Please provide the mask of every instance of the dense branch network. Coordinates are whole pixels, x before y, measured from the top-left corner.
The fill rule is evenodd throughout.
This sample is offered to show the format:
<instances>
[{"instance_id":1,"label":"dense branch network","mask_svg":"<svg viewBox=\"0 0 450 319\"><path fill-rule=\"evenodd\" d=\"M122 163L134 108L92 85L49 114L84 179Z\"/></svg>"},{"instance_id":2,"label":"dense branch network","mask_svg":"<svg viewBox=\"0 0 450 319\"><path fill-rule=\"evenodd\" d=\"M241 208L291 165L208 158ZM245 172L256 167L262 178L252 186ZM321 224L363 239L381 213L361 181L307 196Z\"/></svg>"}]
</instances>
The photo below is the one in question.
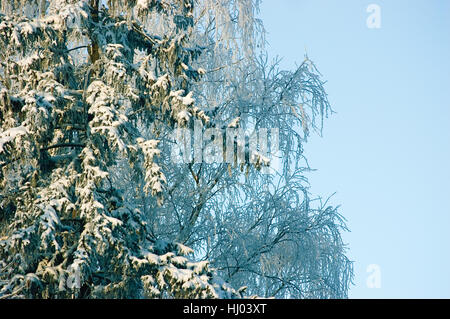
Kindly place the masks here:
<instances>
[{"instance_id":1,"label":"dense branch network","mask_svg":"<svg viewBox=\"0 0 450 319\"><path fill-rule=\"evenodd\" d=\"M270 297L345 298L352 279L352 264L345 255L346 249L340 234L346 229L344 220L335 207L310 198L306 174L310 169L303 155L303 147L311 131L321 132L323 120L331 111L320 74L307 57L294 72L279 70L277 61L269 62L264 50L264 29L257 17L258 1L238 0L219 2L211 0L142 0L134 1L64 0L44 1L12 0L0 5L0 298L40 297L49 298L143 297L194 298L235 298L251 295ZM242 129L250 137L235 145L236 151L262 130L276 128L279 133L279 150L271 156L270 164L260 153L243 152L244 161L208 163L200 162L177 163L173 161L174 130L196 128L203 134L210 129L224 136L228 128Z\"/></svg>"}]
</instances>

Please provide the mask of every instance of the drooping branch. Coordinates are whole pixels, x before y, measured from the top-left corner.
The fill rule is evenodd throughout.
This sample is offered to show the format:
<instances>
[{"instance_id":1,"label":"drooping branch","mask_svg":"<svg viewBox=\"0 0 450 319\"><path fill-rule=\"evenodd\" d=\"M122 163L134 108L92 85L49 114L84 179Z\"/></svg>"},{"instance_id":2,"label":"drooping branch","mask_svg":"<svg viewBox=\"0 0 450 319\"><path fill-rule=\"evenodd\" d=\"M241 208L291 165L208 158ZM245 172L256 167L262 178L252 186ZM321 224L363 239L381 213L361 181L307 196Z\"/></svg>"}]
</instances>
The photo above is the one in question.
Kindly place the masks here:
<instances>
[{"instance_id":1,"label":"drooping branch","mask_svg":"<svg viewBox=\"0 0 450 319\"><path fill-rule=\"evenodd\" d=\"M84 144L74 143L59 143L61 144L57 144L51 145L41 149L41 151L44 151L56 148L69 147L77 147L82 148L86 146Z\"/></svg>"}]
</instances>

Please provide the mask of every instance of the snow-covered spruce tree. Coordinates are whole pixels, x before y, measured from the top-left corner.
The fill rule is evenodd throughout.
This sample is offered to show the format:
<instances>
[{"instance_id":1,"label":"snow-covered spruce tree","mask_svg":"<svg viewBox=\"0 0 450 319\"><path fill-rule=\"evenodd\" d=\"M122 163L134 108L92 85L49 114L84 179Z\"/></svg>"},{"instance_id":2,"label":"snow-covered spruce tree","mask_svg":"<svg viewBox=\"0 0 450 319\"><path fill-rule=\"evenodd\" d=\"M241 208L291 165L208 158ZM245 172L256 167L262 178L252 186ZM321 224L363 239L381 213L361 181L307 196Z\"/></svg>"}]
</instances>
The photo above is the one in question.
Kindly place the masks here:
<instances>
[{"instance_id":1,"label":"snow-covered spruce tree","mask_svg":"<svg viewBox=\"0 0 450 319\"><path fill-rule=\"evenodd\" d=\"M192 67L202 50L188 41L193 25L194 0L139 0L135 1L63 0L45 1L12 0L1 1L0 16L0 292L0 298L32 298L173 297L178 298L235 297L240 295L216 276L206 261L196 262L191 259L192 251L180 243L163 240L149 231L144 212L123 197L121 191L109 176L118 161L125 161L132 170L132 181L143 181L142 190L162 205L167 180L158 162L158 130L186 125L187 121L195 119L207 124L209 118L196 106L189 90L192 81L198 80L204 70ZM150 19L154 25L156 20L165 32L147 28ZM141 135L141 126L150 130L155 138ZM132 188L138 185L130 184L124 187Z\"/></svg>"},{"instance_id":2,"label":"snow-covered spruce tree","mask_svg":"<svg viewBox=\"0 0 450 319\"><path fill-rule=\"evenodd\" d=\"M341 238L341 232L346 230L345 221L336 208L310 194L307 174L310 169L302 151L310 133L321 133L323 120L331 111L321 76L314 64L307 58L293 71L279 69L278 60L270 62L264 49L264 29L256 14L259 1L245 0L233 0L227 1L203 0L198 2L194 15L194 31L189 39L193 46L200 44L206 48L195 62L206 69L206 74L191 86L198 104L204 106L211 122L217 129L235 125L251 133L263 128L279 130L279 151L278 166L265 175L251 166L226 163L208 164L204 163L174 164L171 157L172 142L168 131L161 130L160 157L168 184L164 203L160 206L152 196L143 196L140 189L127 188L124 198L145 211L151 233L174 241L181 241L194 249L198 258L209 260L223 278L236 287L246 285L248 294L279 298L345 298L352 279L352 264L346 256L346 247ZM115 183L122 184L124 189L134 178L133 172L124 161L111 177Z\"/></svg>"}]
</instances>

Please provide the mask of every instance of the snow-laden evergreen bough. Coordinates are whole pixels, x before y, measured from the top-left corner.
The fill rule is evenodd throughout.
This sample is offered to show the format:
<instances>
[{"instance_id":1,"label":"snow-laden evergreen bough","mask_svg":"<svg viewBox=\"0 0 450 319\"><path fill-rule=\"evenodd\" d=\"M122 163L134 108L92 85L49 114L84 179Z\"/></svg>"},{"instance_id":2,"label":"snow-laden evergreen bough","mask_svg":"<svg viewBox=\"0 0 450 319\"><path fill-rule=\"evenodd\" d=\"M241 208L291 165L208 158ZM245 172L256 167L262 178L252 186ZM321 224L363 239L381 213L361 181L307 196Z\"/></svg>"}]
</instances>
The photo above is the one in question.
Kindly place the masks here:
<instances>
[{"instance_id":1,"label":"snow-laden evergreen bough","mask_svg":"<svg viewBox=\"0 0 450 319\"><path fill-rule=\"evenodd\" d=\"M330 110L320 77L313 63L307 59L294 72L278 70L276 62L269 64L264 54L264 31L261 23L255 16L259 1L245 0L215 1L211 0L45 1L1 1L0 21L0 298L142 298L236 298L244 294L268 297L345 298L352 276L352 263L346 258L340 231L345 229L344 220L334 207L314 204L309 196L302 151L310 130L320 130L321 122ZM279 167L270 174L261 174L258 154L246 156L247 163L173 163L171 156L173 143L172 133L175 128L191 128L200 122L202 129L236 127L255 132L261 128L279 128Z\"/></svg>"},{"instance_id":2,"label":"snow-laden evergreen bough","mask_svg":"<svg viewBox=\"0 0 450 319\"><path fill-rule=\"evenodd\" d=\"M220 297L237 295L214 275L207 262L195 262L189 259L190 250L181 244L168 242L149 236L143 213L131 204L124 203L120 191L111 182L108 170L119 157L126 160L136 175L145 178L144 191L162 201L165 178L156 160L159 153L158 140L143 138L136 126L139 119L149 126L159 121L175 126L180 112L185 112L202 121L209 120L193 103L193 99L184 99L191 81L199 77L201 71L189 67L200 53L199 47L185 47L188 30L193 22L193 1L111 1L108 8L95 1L38 1L3 1L0 18L1 76L1 189L2 225L0 247L0 296L5 297L170 297ZM151 14L171 26L171 31L160 35L148 32L142 23ZM70 51L87 50L86 61L75 61ZM67 285L71 275L79 277L80 284Z\"/></svg>"}]
</instances>

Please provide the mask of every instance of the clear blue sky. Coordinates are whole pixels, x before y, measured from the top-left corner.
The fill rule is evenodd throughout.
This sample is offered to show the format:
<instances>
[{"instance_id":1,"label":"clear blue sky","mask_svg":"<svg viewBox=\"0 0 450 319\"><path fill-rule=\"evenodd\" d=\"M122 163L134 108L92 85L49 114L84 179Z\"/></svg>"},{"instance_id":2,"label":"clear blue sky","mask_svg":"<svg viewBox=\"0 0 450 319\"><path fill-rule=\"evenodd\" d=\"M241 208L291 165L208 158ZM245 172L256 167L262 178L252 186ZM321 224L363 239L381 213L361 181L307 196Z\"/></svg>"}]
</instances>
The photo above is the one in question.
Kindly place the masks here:
<instances>
[{"instance_id":1,"label":"clear blue sky","mask_svg":"<svg viewBox=\"0 0 450 319\"><path fill-rule=\"evenodd\" d=\"M268 32L269 54L283 57L283 67L292 68L303 60L305 50L327 80L326 88L333 108L337 113L325 122L324 136L311 138L305 149L310 165L319 170L309 175L313 193L325 196L337 191L332 202L341 205L341 212L347 219L351 232L343 235L350 248L349 255L355 262L355 284L350 291L350 298L450 298L450 0L382 1L344 0L264 0L260 15ZM375 3L381 7L381 29L370 29L366 27L367 6ZM366 281L369 274L365 270L370 263L379 265L381 272L381 288L367 288Z\"/></svg>"}]
</instances>

